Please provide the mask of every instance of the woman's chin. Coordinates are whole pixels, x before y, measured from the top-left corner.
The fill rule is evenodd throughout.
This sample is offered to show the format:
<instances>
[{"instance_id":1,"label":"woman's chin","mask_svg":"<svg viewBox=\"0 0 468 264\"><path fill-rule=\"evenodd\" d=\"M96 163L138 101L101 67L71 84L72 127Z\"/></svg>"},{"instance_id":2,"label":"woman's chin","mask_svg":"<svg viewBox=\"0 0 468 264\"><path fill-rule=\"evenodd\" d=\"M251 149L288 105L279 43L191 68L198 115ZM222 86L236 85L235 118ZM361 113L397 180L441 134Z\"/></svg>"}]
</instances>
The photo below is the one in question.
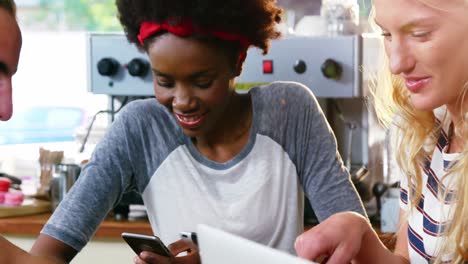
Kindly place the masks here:
<instances>
[{"instance_id":1,"label":"woman's chin","mask_svg":"<svg viewBox=\"0 0 468 264\"><path fill-rule=\"evenodd\" d=\"M420 111L431 111L443 105L443 103L437 101L430 98L418 95L411 95L411 102L414 108Z\"/></svg>"},{"instance_id":2,"label":"woman's chin","mask_svg":"<svg viewBox=\"0 0 468 264\"><path fill-rule=\"evenodd\" d=\"M200 136L202 134L201 132L197 130L183 129L183 133L188 137L192 138L196 138Z\"/></svg>"}]
</instances>

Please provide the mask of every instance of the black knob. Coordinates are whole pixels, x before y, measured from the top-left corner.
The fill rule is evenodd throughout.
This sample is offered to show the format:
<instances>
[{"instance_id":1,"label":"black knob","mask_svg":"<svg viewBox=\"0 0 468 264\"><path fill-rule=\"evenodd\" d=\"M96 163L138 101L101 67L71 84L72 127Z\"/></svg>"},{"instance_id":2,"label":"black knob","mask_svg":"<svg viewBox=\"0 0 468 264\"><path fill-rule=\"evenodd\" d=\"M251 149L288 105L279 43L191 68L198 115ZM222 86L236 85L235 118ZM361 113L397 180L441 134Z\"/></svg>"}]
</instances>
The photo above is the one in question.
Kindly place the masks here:
<instances>
[{"instance_id":1,"label":"black knob","mask_svg":"<svg viewBox=\"0 0 468 264\"><path fill-rule=\"evenodd\" d=\"M296 62L294 64L294 71L299 74L300 74L304 73L307 69L307 67L306 63L302 60L296 60Z\"/></svg>"},{"instance_id":2,"label":"black knob","mask_svg":"<svg viewBox=\"0 0 468 264\"><path fill-rule=\"evenodd\" d=\"M112 58L103 58L98 62L97 66L99 74L105 76L111 76L115 75L118 71L119 67L119 62Z\"/></svg>"},{"instance_id":3,"label":"black knob","mask_svg":"<svg viewBox=\"0 0 468 264\"><path fill-rule=\"evenodd\" d=\"M322 64L321 69L321 70L324 76L329 79L339 80L341 77L343 70L341 65L337 62L331 59L328 59Z\"/></svg>"},{"instance_id":4,"label":"black knob","mask_svg":"<svg viewBox=\"0 0 468 264\"><path fill-rule=\"evenodd\" d=\"M381 198L383 194L387 191L388 187L387 185L381 182L376 182L378 183L375 183L372 189L373 194L376 196L377 208L379 212L381 208Z\"/></svg>"},{"instance_id":5,"label":"black knob","mask_svg":"<svg viewBox=\"0 0 468 264\"><path fill-rule=\"evenodd\" d=\"M149 64L145 60L137 58L135 58L130 61L127 67L128 67L129 74L135 77L144 77L148 71L149 67Z\"/></svg>"}]
</instances>

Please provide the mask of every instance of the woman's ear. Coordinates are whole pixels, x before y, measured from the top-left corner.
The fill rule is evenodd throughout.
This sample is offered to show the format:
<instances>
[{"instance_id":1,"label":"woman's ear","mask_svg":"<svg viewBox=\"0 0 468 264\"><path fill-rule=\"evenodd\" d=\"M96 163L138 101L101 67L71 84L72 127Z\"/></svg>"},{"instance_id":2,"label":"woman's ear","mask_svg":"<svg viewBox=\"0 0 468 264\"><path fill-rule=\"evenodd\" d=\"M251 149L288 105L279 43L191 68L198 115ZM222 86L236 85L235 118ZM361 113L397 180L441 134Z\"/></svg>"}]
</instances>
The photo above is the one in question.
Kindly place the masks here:
<instances>
[{"instance_id":1,"label":"woman's ear","mask_svg":"<svg viewBox=\"0 0 468 264\"><path fill-rule=\"evenodd\" d=\"M245 63L241 62L238 62L235 69L234 73L234 77L238 77L242 72L243 68L243 64Z\"/></svg>"},{"instance_id":2,"label":"woman's ear","mask_svg":"<svg viewBox=\"0 0 468 264\"><path fill-rule=\"evenodd\" d=\"M235 72L235 77L237 77L242 73L243 65L245 61L247 53L247 50L244 50L240 52L237 62Z\"/></svg>"}]
</instances>

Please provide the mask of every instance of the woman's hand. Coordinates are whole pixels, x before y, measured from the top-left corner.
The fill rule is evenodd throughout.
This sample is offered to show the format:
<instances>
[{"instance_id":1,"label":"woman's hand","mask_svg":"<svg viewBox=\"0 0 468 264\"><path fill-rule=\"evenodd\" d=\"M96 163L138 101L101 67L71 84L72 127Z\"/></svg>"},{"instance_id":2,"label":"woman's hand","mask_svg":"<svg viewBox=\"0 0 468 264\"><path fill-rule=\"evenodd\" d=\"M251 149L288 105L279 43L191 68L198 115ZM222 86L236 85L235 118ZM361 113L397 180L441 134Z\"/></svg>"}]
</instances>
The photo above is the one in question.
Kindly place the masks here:
<instances>
[{"instance_id":1,"label":"woman's hand","mask_svg":"<svg viewBox=\"0 0 468 264\"><path fill-rule=\"evenodd\" d=\"M141 252L140 255L135 257L134 262L137 264L201 264L198 248L194 245L186 242L182 240L178 240L168 246L171 252L174 257L165 257L151 252L145 251ZM178 257L176 256L183 252L186 252L186 254Z\"/></svg>"},{"instance_id":2,"label":"woman's hand","mask_svg":"<svg viewBox=\"0 0 468 264\"><path fill-rule=\"evenodd\" d=\"M367 219L357 213L349 212L336 214L299 236L296 240L295 247L297 252L300 257L310 260L320 262L327 258L327 264L350 263L360 251L363 240L368 232L374 232Z\"/></svg>"}]
</instances>

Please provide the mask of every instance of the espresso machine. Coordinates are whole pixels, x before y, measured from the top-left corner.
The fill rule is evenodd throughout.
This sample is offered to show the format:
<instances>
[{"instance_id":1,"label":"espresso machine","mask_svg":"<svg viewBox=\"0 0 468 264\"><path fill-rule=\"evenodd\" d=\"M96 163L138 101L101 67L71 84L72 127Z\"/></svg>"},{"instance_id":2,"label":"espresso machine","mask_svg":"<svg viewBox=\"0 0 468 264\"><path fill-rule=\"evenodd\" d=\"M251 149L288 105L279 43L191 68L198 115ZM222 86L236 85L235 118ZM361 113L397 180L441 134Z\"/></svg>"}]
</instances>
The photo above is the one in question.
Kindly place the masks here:
<instances>
[{"instance_id":1,"label":"espresso machine","mask_svg":"<svg viewBox=\"0 0 468 264\"><path fill-rule=\"evenodd\" d=\"M269 53L265 56L260 49L250 48L241 74L238 78L236 87L239 92L245 92L251 87L278 80L299 82L310 88L317 98L336 136L339 151L356 187L365 203L375 197L371 187L378 182L383 182L387 175L387 153L385 142L385 131L381 128L367 103L369 78L376 68L376 60L379 49L377 38L360 35L334 36L298 36L290 35L271 42ZM147 55L137 50L136 46L129 44L123 34L108 34L90 33L88 40L89 89L91 93L108 95L111 102L131 98L153 97L152 75ZM306 223L314 225L315 219L311 210L306 208ZM366 208L370 216L375 208Z\"/></svg>"}]
</instances>

